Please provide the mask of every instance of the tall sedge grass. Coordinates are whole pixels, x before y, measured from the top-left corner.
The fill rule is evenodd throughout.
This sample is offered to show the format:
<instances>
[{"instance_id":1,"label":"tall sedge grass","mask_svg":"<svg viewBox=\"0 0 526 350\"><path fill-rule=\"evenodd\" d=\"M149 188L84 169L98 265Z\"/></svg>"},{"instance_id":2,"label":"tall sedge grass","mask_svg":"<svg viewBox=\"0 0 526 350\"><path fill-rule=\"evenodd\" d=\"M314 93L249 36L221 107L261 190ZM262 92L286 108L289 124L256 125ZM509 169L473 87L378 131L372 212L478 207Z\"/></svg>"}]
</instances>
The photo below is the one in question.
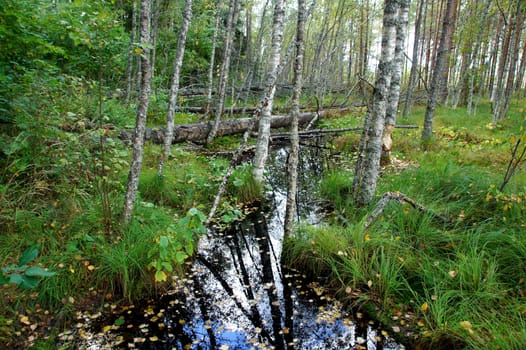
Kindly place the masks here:
<instances>
[{"instance_id":1,"label":"tall sedge grass","mask_svg":"<svg viewBox=\"0 0 526 350\"><path fill-rule=\"evenodd\" d=\"M415 317L408 329L416 335L408 341L410 346L437 349L526 349L524 297L526 293L526 219L526 176L517 176L503 194L496 190L503 176L509 155L508 136L517 130L516 125L523 123L524 116L516 111L499 126L487 125L491 119L488 104L483 104L477 117L466 117L465 110L439 109L436 116L435 138L426 150L420 145L417 131L399 131L395 135L395 157L409 162L403 171L385 171L379 181L377 191L379 195L389 191L400 191L424 206L430 211L448 217L449 223L438 221L429 213L422 213L406 205L391 202L367 231L363 231L363 220L374 207L355 208L350 197L351 176L343 169L334 169L321 180L321 193L336 211L346 227L338 228L301 228L294 240L287 240L283 258L291 263L312 270L313 274L328 273L338 295L355 305L378 305L367 309L383 320L391 320L394 310L403 308ZM415 113L401 123L421 123L418 107ZM321 244L319 237L334 242ZM346 145L342 150L353 148Z\"/></svg>"}]
</instances>

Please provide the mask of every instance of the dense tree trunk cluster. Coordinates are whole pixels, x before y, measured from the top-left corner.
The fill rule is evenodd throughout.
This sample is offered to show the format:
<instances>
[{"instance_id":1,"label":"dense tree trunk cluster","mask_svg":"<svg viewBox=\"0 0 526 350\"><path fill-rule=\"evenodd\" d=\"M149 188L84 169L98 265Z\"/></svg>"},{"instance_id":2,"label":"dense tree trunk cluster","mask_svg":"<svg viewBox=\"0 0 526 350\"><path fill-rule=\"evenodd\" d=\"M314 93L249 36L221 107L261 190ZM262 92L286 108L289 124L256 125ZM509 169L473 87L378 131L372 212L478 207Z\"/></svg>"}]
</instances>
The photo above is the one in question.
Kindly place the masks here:
<instances>
[{"instance_id":1,"label":"dense tree trunk cluster","mask_svg":"<svg viewBox=\"0 0 526 350\"><path fill-rule=\"evenodd\" d=\"M166 132L161 133L165 144L159 165L160 174L172 143L184 139L206 140L209 144L216 137L231 132L226 130L248 130L257 124L258 134L253 175L262 181L268 147L270 124L275 95L292 98L288 104L293 117L299 114L299 103L302 90L329 105L347 104L370 99L356 169L353 188L355 198L360 205L368 203L374 194L380 156L387 160L393 144L391 134L395 126L399 100L403 98L403 115L407 115L416 101L428 101L423 123L422 140L432 141L434 112L437 105L467 106L468 113L476 113L478 100L490 97L492 104L492 122L497 123L506 117L512 95L525 89L526 46L524 31L526 7L522 1L458 0L387 0L380 3L369 0L345 0L305 3L301 1L293 6L280 0L266 1L258 5L234 0L205 3L194 0L197 15L195 23L190 23L192 1L149 0L154 2L149 10L151 31L147 49L134 44L135 33L141 34L142 26L144 1L140 1L141 13L137 15L138 1L133 1L128 9L131 28L130 54L126 68L126 100L133 102L136 95L140 97L139 104L144 112L144 75L160 72L155 81L155 92L170 86ZM213 121L195 127L179 126L174 118L175 111L185 111L202 114L205 119L213 116ZM227 112L251 113L253 118L221 122ZM294 159L297 150L293 148L289 176L293 187ZM373 57L381 38L381 50L378 65ZM382 38L377 37L374 30L382 20L383 24ZM178 33L177 40L167 40L166 32ZM195 59L204 52L205 61L197 65ZM292 139L295 146L295 122L292 122ZM285 19L303 18L294 25ZM191 94L178 95L179 91L199 91ZM173 77L170 83L164 78L171 72ZM174 13L183 13L182 17L175 19ZM141 50L141 60L134 59ZM171 70L168 64L171 59L174 63ZM374 74L374 84L368 82ZM143 57L147 51L149 62ZM144 66L151 66L149 74Z\"/></svg>"}]
</instances>

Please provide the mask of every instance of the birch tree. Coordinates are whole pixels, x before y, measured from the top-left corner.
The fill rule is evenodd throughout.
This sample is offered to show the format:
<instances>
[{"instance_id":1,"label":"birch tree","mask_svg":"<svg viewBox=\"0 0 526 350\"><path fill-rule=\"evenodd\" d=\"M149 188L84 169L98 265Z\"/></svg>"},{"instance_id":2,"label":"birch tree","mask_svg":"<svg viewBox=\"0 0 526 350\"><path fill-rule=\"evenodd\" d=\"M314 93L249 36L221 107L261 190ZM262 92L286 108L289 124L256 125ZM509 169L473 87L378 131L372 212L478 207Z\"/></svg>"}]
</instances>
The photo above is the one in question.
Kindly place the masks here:
<instances>
[{"instance_id":1,"label":"birch tree","mask_svg":"<svg viewBox=\"0 0 526 350\"><path fill-rule=\"evenodd\" d=\"M371 105L367 113L364 125L357 163L353 183L353 197L358 205L366 205L371 201L375 193L377 180L379 172L382 144L382 137L385 121L389 89L393 68L393 62L395 53L397 16L399 7L397 0L385 0L384 5L381 55L377 73Z\"/></svg>"},{"instance_id":2,"label":"birch tree","mask_svg":"<svg viewBox=\"0 0 526 350\"><path fill-rule=\"evenodd\" d=\"M266 95L265 102L262 107L258 131L258 136L253 165L253 175L257 181L262 181L265 163L268 156L268 149L270 134L270 122L273 102L275 90L282 43L283 35L284 0L274 0L272 43L271 54L269 60L269 71L266 80Z\"/></svg>"},{"instance_id":3,"label":"birch tree","mask_svg":"<svg viewBox=\"0 0 526 350\"><path fill-rule=\"evenodd\" d=\"M413 102L413 94L416 87L419 62L420 39L420 35L421 27L424 5L425 5L424 0L419 0L418 5L418 9L417 16L415 21L414 40L410 74L406 94L403 112L402 116L406 117L409 113Z\"/></svg>"},{"instance_id":4,"label":"birch tree","mask_svg":"<svg viewBox=\"0 0 526 350\"><path fill-rule=\"evenodd\" d=\"M137 110L136 123L133 140L132 163L129 172L123 212L123 222L128 223L131 218L137 193L139 179L142 163L144 144L144 138L146 122L150 96L151 82L150 51L150 22L151 0L141 0L140 11L140 21L139 25L140 47L141 53L140 57L141 65L141 93Z\"/></svg>"},{"instance_id":5,"label":"birch tree","mask_svg":"<svg viewBox=\"0 0 526 350\"><path fill-rule=\"evenodd\" d=\"M396 118L400 97L400 89L402 74L402 70L404 62L404 53L408 20L408 16L410 0L399 0L399 14L396 26L396 38L395 51L392 69L392 75L389 87L389 92L388 101L386 109L385 125L382 138L382 148L383 156L386 161L389 161L389 159L392 147L392 133L395 127L396 122Z\"/></svg>"},{"instance_id":6,"label":"birch tree","mask_svg":"<svg viewBox=\"0 0 526 350\"><path fill-rule=\"evenodd\" d=\"M137 32L136 28L137 24L136 25L137 11L137 0L133 0L132 11L131 36L130 41L129 52L126 70L126 82L127 80L126 88L125 103L128 104L130 100L131 96L132 89L133 83L133 61L135 56L134 49L136 38L136 32Z\"/></svg>"},{"instance_id":7,"label":"birch tree","mask_svg":"<svg viewBox=\"0 0 526 350\"><path fill-rule=\"evenodd\" d=\"M445 65L446 66L449 54L451 40L447 37L452 33L451 28L453 24L453 14L456 8L456 0L447 0L446 11L443 18L442 30L436 60L434 65L425 115L423 131L422 132L422 140L426 142L430 140L432 135L434 116L437 102L440 97L439 94L440 94L444 76L443 73Z\"/></svg>"},{"instance_id":8,"label":"birch tree","mask_svg":"<svg viewBox=\"0 0 526 350\"><path fill-rule=\"evenodd\" d=\"M170 92L169 104L167 114L167 124L164 137L164 150L159 158L158 173L162 177L164 160L168 160L170 153L174 130L175 123L174 120L175 110L177 103L180 80L180 76L184 55L187 33L192 14L192 0L186 0L185 5L182 25L179 34L176 56L174 62L174 70Z\"/></svg>"},{"instance_id":9,"label":"birch tree","mask_svg":"<svg viewBox=\"0 0 526 350\"><path fill-rule=\"evenodd\" d=\"M212 142L216 136L225 103L228 78L230 67L230 63L235 27L238 16L238 11L240 0L230 0L225 38L223 58L220 70L220 76L218 84L218 100L215 113L215 119L211 130L207 138L206 143L208 144Z\"/></svg>"},{"instance_id":10,"label":"birch tree","mask_svg":"<svg viewBox=\"0 0 526 350\"><path fill-rule=\"evenodd\" d=\"M210 106L212 102L213 80L215 65L215 59L217 43L217 38L219 30L219 25L221 17L221 10L223 6L223 0L219 0L218 4L217 4L215 20L213 37L212 38L212 45L211 49L208 76L207 101L205 113L206 119L209 115L210 111Z\"/></svg>"},{"instance_id":11,"label":"birch tree","mask_svg":"<svg viewBox=\"0 0 526 350\"><path fill-rule=\"evenodd\" d=\"M302 88L303 63L304 55L304 32L306 12L305 4L304 0L298 0L298 14L296 40L296 55L294 63L294 88L292 100L292 106L291 141L291 146L287 166L288 186L285 219L284 225L285 229L284 236L290 238L293 234L293 227L296 210L297 182L297 172L299 153L298 118L300 111L300 100Z\"/></svg>"}]
</instances>

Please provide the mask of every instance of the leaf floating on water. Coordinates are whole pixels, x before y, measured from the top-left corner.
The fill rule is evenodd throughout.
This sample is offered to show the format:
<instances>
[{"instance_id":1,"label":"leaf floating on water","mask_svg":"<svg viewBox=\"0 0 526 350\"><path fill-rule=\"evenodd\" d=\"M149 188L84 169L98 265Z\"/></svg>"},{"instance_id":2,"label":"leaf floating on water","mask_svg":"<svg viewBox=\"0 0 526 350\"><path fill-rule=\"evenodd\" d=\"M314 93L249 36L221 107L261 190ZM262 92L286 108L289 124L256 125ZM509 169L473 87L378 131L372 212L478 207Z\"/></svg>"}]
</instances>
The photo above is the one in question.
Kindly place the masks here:
<instances>
[{"instance_id":1,"label":"leaf floating on water","mask_svg":"<svg viewBox=\"0 0 526 350\"><path fill-rule=\"evenodd\" d=\"M219 346L219 350L229 350L229 346L225 344L220 347Z\"/></svg>"},{"instance_id":2,"label":"leaf floating on water","mask_svg":"<svg viewBox=\"0 0 526 350\"><path fill-rule=\"evenodd\" d=\"M125 322L124 318L122 317L120 317L114 321L114 325L116 326L120 326L124 324Z\"/></svg>"},{"instance_id":3,"label":"leaf floating on water","mask_svg":"<svg viewBox=\"0 0 526 350\"><path fill-rule=\"evenodd\" d=\"M156 336L153 336L148 339L152 342L155 342L159 340L160 339Z\"/></svg>"}]
</instances>

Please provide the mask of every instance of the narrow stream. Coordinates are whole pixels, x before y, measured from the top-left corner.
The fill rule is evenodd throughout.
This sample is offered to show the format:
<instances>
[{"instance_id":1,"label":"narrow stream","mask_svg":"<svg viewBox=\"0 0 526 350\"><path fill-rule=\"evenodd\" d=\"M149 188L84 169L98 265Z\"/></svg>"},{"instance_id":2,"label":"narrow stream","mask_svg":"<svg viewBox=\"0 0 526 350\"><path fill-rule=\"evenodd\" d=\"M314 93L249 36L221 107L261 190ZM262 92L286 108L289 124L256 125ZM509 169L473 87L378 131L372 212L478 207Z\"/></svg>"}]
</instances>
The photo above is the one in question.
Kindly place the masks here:
<instances>
[{"instance_id":1,"label":"narrow stream","mask_svg":"<svg viewBox=\"0 0 526 350\"><path fill-rule=\"evenodd\" d=\"M286 197L284 179L284 171L287 154L286 149L280 148L273 152L269 160L269 182L274 190L268 194L273 207L269 210L254 209L244 220L233 225L225 232L210 231L200 243L197 255L184 279L175 279L173 291L155 300L146 300L144 304L126 307L118 313L104 319L104 324L92 327L93 331L82 336L85 340L79 347L85 349L124 349L128 348L151 349L324 349L400 349L399 345L374 330L366 320L357 320L344 312L341 304L329 296L318 281L306 281L300 272L285 269L280 262L283 233L283 220ZM300 162L300 196L308 194L312 197L315 182L322 170L322 158L306 149ZM316 224L320 219L319 208L312 203L313 198L301 197L299 209L302 218Z\"/></svg>"}]
</instances>

